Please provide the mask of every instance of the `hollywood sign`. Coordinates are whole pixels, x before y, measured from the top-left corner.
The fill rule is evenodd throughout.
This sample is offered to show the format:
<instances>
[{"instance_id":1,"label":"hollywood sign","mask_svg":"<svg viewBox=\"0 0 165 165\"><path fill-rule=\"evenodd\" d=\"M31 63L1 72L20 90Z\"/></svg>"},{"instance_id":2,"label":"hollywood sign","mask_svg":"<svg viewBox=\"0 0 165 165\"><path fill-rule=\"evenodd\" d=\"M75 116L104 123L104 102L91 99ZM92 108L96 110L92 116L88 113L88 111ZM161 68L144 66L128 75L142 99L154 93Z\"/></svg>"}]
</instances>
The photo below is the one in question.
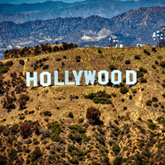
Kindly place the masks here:
<instances>
[{"instance_id":1,"label":"hollywood sign","mask_svg":"<svg viewBox=\"0 0 165 165\"><path fill-rule=\"evenodd\" d=\"M96 74L96 70L92 71L94 72L84 70L86 71L80 70L77 74L77 71L73 70L72 71L73 75L75 79L75 81L69 82L69 71L65 71L65 82L59 82L58 79L58 71L54 71L54 85L58 86L61 85L80 85L80 81L83 73L84 73L85 81L86 85L89 85L90 82L93 86L94 85ZM137 74L135 71L131 70L127 70L126 73L126 85L133 85L137 83ZM109 83L109 72L105 70L102 70L98 72L98 83L101 85L105 85ZM47 72L44 72L40 73L40 83L41 85L46 87L51 85L51 73ZM111 83L117 85L121 83L122 81L122 75L121 71L117 70L113 70L111 73ZM32 81L34 85L34 87L38 86L37 77L37 72L33 72L33 76L31 78L30 76L30 72L26 72L26 86L29 87L30 87L30 82ZM47 78L47 82L44 82L44 76L48 77ZM117 80L115 80L115 74L117 74ZM130 80L130 76L132 73L132 81ZM103 74L104 76L104 81L103 78Z\"/></svg>"}]
</instances>

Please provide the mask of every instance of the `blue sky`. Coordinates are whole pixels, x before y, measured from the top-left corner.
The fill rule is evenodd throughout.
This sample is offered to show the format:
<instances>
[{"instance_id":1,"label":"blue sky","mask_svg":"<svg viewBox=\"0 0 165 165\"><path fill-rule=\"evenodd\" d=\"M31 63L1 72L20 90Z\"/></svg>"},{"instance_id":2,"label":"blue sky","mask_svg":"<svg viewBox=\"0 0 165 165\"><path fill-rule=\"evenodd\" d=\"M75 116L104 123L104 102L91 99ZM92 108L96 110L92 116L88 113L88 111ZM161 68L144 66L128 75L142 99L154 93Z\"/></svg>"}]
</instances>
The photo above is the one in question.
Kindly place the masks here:
<instances>
[{"instance_id":1,"label":"blue sky","mask_svg":"<svg viewBox=\"0 0 165 165\"><path fill-rule=\"evenodd\" d=\"M45 0L2 0L1 2L0 0L0 4L6 3L15 4L29 3L32 3L30 4L40 2L41 3L47 1ZM61 1L70 3L78 1L86 1L84 0L51 0L54 1Z\"/></svg>"}]
</instances>

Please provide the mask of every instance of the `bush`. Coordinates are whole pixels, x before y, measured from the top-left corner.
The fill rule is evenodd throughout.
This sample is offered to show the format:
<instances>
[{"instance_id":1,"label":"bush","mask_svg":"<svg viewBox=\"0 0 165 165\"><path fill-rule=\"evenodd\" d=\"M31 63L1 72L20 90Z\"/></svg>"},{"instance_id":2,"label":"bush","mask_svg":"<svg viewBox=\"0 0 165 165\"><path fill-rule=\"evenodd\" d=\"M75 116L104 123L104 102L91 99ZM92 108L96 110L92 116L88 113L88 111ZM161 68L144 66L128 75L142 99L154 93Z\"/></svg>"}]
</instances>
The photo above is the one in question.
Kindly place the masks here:
<instances>
[{"instance_id":1,"label":"bush","mask_svg":"<svg viewBox=\"0 0 165 165\"><path fill-rule=\"evenodd\" d=\"M133 88L132 93L137 93L136 89L134 89Z\"/></svg>"},{"instance_id":2,"label":"bush","mask_svg":"<svg viewBox=\"0 0 165 165\"><path fill-rule=\"evenodd\" d=\"M87 110L86 117L89 119L91 119L95 121L99 121L100 119L99 118L101 114L102 113L98 110L100 109L95 108L91 106L91 108L90 106Z\"/></svg>"},{"instance_id":3,"label":"bush","mask_svg":"<svg viewBox=\"0 0 165 165\"><path fill-rule=\"evenodd\" d=\"M140 59L140 56L139 55L135 55L134 58L136 59Z\"/></svg>"},{"instance_id":4,"label":"bush","mask_svg":"<svg viewBox=\"0 0 165 165\"><path fill-rule=\"evenodd\" d=\"M152 47L152 51L155 52L156 52L156 48L154 47Z\"/></svg>"},{"instance_id":5,"label":"bush","mask_svg":"<svg viewBox=\"0 0 165 165\"><path fill-rule=\"evenodd\" d=\"M152 101L155 102L159 101L158 100L156 97L152 97Z\"/></svg>"},{"instance_id":6,"label":"bush","mask_svg":"<svg viewBox=\"0 0 165 165\"><path fill-rule=\"evenodd\" d=\"M110 70L112 71L117 69L117 67L113 65L109 65Z\"/></svg>"},{"instance_id":7,"label":"bush","mask_svg":"<svg viewBox=\"0 0 165 165\"><path fill-rule=\"evenodd\" d=\"M156 69L155 65L152 65L152 68L155 69Z\"/></svg>"},{"instance_id":8,"label":"bush","mask_svg":"<svg viewBox=\"0 0 165 165\"><path fill-rule=\"evenodd\" d=\"M120 88L120 92L123 94L125 94L129 91L127 87L125 86L124 86Z\"/></svg>"},{"instance_id":9,"label":"bush","mask_svg":"<svg viewBox=\"0 0 165 165\"><path fill-rule=\"evenodd\" d=\"M6 165L7 163L7 157L2 155L0 155L0 164L2 165Z\"/></svg>"},{"instance_id":10,"label":"bush","mask_svg":"<svg viewBox=\"0 0 165 165\"><path fill-rule=\"evenodd\" d=\"M25 107L25 106L28 100L29 100L29 96L25 94L21 94L18 100L20 110L21 110L27 107Z\"/></svg>"},{"instance_id":11,"label":"bush","mask_svg":"<svg viewBox=\"0 0 165 165\"><path fill-rule=\"evenodd\" d=\"M132 99L132 95L129 95L129 99Z\"/></svg>"},{"instance_id":12,"label":"bush","mask_svg":"<svg viewBox=\"0 0 165 165\"><path fill-rule=\"evenodd\" d=\"M49 66L47 65L43 65L43 69L48 69Z\"/></svg>"},{"instance_id":13,"label":"bush","mask_svg":"<svg viewBox=\"0 0 165 165\"><path fill-rule=\"evenodd\" d=\"M159 64L157 60L155 60L155 64L158 65Z\"/></svg>"},{"instance_id":14,"label":"bush","mask_svg":"<svg viewBox=\"0 0 165 165\"><path fill-rule=\"evenodd\" d=\"M160 67L161 65L164 69L165 67L165 61L163 61L160 63Z\"/></svg>"},{"instance_id":15,"label":"bush","mask_svg":"<svg viewBox=\"0 0 165 165\"><path fill-rule=\"evenodd\" d=\"M100 49L98 49L98 53L101 54L102 54L102 50Z\"/></svg>"},{"instance_id":16,"label":"bush","mask_svg":"<svg viewBox=\"0 0 165 165\"><path fill-rule=\"evenodd\" d=\"M148 55L150 55L150 52L148 50L144 49L144 53Z\"/></svg>"},{"instance_id":17,"label":"bush","mask_svg":"<svg viewBox=\"0 0 165 165\"><path fill-rule=\"evenodd\" d=\"M25 116L20 116L19 119L21 120L25 119Z\"/></svg>"},{"instance_id":18,"label":"bush","mask_svg":"<svg viewBox=\"0 0 165 165\"><path fill-rule=\"evenodd\" d=\"M72 118L74 117L72 112L69 112L69 117Z\"/></svg>"},{"instance_id":19,"label":"bush","mask_svg":"<svg viewBox=\"0 0 165 165\"><path fill-rule=\"evenodd\" d=\"M84 122L84 118L79 118L79 123L83 123Z\"/></svg>"},{"instance_id":20,"label":"bush","mask_svg":"<svg viewBox=\"0 0 165 165\"><path fill-rule=\"evenodd\" d=\"M31 157L32 161L33 162L38 159L38 158L42 156L42 151L41 153L40 147L35 147L35 149L32 153L32 159Z\"/></svg>"},{"instance_id":21,"label":"bush","mask_svg":"<svg viewBox=\"0 0 165 165\"><path fill-rule=\"evenodd\" d=\"M68 137L72 140L75 138L73 134L69 133L71 134L68 134Z\"/></svg>"},{"instance_id":22,"label":"bush","mask_svg":"<svg viewBox=\"0 0 165 165\"><path fill-rule=\"evenodd\" d=\"M51 116L53 114L49 111L45 111L43 112L45 116Z\"/></svg>"},{"instance_id":23,"label":"bush","mask_svg":"<svg viewBox=\"0 0 165 165\"><path fill-rule=\"evenodd\" d=\"M125 64L130 64L130 60L127 60L126 59Z\"/></svg>"},{"instance_id":24,"label":"bush","mask_svg":"<svg viewBox=\"0 0 165 165\"><path fill-rule=\"evenodd\" d=\"M162 83L163 88L165 88L165 83Z\"/></svg>"},{"instance_id":25,"label":"bush","mask_svg":"<svg viewBox=\"0 0 165 165\"><path fill-rule=\"evenodd\" d=\"M152 102L151 100L148 100L146 103L147 106L151 106Z\"/></svg>"},{"instance_id":26,"label":"bush","mask_svg":"<svg viewBox=\"0 0 165 165\"><path fill-rule=\"evenodd\" d=\"M153 130L156 128L156 124L152 123L149 123L148 125L148 129L149 127L152 131Z\"/></svg>"},{"instance_id":27,"label":"bush","mask_svg":"<svg viewBox=\"0 0 165 165\"><path fill-rule=\"evenodd\" d=\"M76 56L76 62L80 62L81 58L80 56Z\"/></svg>"},{"instance_id":28,"label":"bush","mask_svg":"<svg viewBox=\"0 0 165 165\"><path fill-rule=\"evenodd\" d=\"M18 127L19 129L19 124L14 124L12 127L11 131L13 135L17 134L19 131Z\"/></svg>"},{"instance_id":29,"label":"bush","mask_svg":"<svg viewBox=\"0 0 165 165\"><path fill-rule=\"evenodd\" d=\"M147 82L146 78L143 78L143 76L140 80L141 83L146 83Z\"/></svg>"},{"instance_id":30,"label":"bush","mask_svg":"<svg viewBox=\"0 0 165 165\"><path fill-rule=\"evenodd\" d=\"M116 165L122 165L122 157L117 157L113 160L113 164Z\"/></svg>"},{"instance_id":31,"label":"bush","mask_svg":"<svg viewBox=\"0 0 165 165\"><path fill-rule=\"evenodd\" d=\"M33 144L36 145L40 144L40 143L35 137L33 140Z\"/></svg>"},{"instance_id":32,"label":"bush","mask_svg":"<svg viewBox=\"0 0 165 165\"><path fill-rule=\"evenodd\" d=\"M24 60L20 59L19 63L22 65L26 64L25 63Z\"/></svg>"},{"instance_id":33,"label":"bush","mask_svg":"<svg viewBox=\"0 0 165 165\"><path fill-rule=\"evenodd\" d=\"M147 70L145 68L141 67L139 67L139 71L145 73L147 73Z\"/></svg>"},{"instance_id":34,"label":"bush","mask_svg":"<svg viewBox=\"0 0 165 165\"><path fill-rule=\"evenodd\" d=\"M93 102L95 103L108 104L112 104L112 101L108 99L111 98L111 95L107 94L105 91L104 89L104 91L100 91L96 93L91 93L87 95L85 95L85 98L92 99Z\"/></svg>"},{"instance_id":35,"label":"bush","mask_svg":"<svg viewBox=\"0 0 165 165\"><path fill-rule=\"evenodd\" d=\"M143 73L139 71L137 71L137 78L142 77L143 77Z\"/></svg>"},{"instance_id":36,"label":"bush","mask_svg":"<svg viewBox=\"0 0 165 165\"><path fill-rule=\"evenodd\" d=\"M49 126L53 132L51 136L52 141L59 141L60 140L60 136L59 135L61 131L62 133L62 130L60 126L57 122L51 122L53 123L49 123Z\"/></svg>"},{"instance_id":37,"label":"bush","mask_svg":"<svg viewBox=\"0 0 165 165\"><path fill-rule=\"evenodd\" d=\"M24 124L23 122L20 126L20 130L21 134L23 137L24 138L25 138L32 134L32 125L30 123L26 122Z\"/></svg>"},{"instance_id":38,"label":"bush","mask_svg":"<svg viewBox=\"0 0 165 165\"><path fill-rule=\"evenodd\" d=\"M120 148L119 145L115 144L114 145L112 149L116 155L120 152Z\"/></svg>"},{"instance_id":39,"label":"bush","mask_svg":"<svg viewBox=\"0 0 165 165\"><path fill-rule=\"evenodd\" d=\"M47 122L49 121L49 118L46 118L44 119L46 123Z\"/></svg>"},{"instance_id":40,"label":"bush","mask_svg":"<svg viewBox=\"0 0 165 165\"><path fill-rule=\"evenodd\" d=\"M4 131L3 130L7 129L6 128L4 125L0 125L0 133Z\"/></svg>"},{"instance_id":41,"label":"bush","mask_svg":"<svg viewBox=\"0 0 165 165\"><path fill-rule=\"evenodd\" d=\"M12 160L16 159L17 151L15 149L11 149L11 150L9 154L9 161L14 161Z\"/></svg>"},{"instance_id":42,"label":"bush","mask_svg":"<svg viewBox=\"0 0 165 165\"><path fill-rule=\"evenodd\" d=\"M9 61L4 65L11 67L13 65L13 61Z\"/></svg>"}]
</instances>

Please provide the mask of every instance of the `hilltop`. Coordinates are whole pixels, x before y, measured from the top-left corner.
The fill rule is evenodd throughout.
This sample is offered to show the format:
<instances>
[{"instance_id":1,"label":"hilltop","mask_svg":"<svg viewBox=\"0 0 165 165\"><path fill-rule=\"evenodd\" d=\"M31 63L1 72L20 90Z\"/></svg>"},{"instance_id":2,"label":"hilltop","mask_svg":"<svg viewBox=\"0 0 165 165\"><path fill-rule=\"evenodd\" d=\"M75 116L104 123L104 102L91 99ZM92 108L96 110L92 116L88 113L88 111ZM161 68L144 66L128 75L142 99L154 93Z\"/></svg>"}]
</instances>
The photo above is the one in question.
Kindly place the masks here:
<instances>
[{"instance_id":1,"label":"hilltop","mask_svg":"<svg viewBox=\"0 0 165 165\"><path fill-rule=\"evenodd\" d=\"M8 56L8 58L0 61L0 80L1 86L0 91L1 95L0 100L1 119L0 130L1 135L0 142L0 164L38 164L58 164L105 165L112 164L116 165L123 164L164 164L165 155L165 142L164 144L165 127L165 55L164 57L165 48L153 48L149 47L141 48L130 47L121 49L109 48L82 48L78 47L70 50L61 50L45 54L18 56ZM106 86L100 86L96 81L95 85L84 85L83 78L80 86L57 86L43 87L39 85L38 87L26 87L25 73L36 71L38 74L46 70L53 75L54 70L59 70L59 81L64 81L64 71L81 70L106 70L110 72L115 69L122 71L122 82L121 86L110 84ZM138 74L138 83L132 86L126 86L125 81L125 74L126 70L135 70ZM93 111L97 114L94 117L90 118ZM74 81L74 77L70 76L70 81Z\"/></svg>"}]
</instances>

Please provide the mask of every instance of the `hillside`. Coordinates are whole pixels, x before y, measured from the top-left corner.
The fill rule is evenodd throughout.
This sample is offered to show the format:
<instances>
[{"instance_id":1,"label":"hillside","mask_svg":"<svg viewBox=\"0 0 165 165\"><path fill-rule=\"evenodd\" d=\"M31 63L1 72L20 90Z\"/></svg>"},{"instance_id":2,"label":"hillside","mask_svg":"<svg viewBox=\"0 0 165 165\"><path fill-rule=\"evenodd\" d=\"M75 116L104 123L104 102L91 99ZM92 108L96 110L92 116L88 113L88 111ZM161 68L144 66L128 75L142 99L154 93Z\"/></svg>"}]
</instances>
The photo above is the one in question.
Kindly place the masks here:
<instances>
[{"instance_id":1,"label":"hillside","mask_svg":"<svg viewBox=\"0 0 165 165\"><path fill-rule=\"evenodd\" d=\"M165 128L165 55L164 57L165 48L153 48L149 47L141 48L130 47L121 49L109 48L75 48L70 50L60 51L44 54L34 55L26 57L13 56L12 58L6 59L0 61L1 86L0 91L1 95L0 100L1 119L0 130L1 135L0 142L0 164L14 164L18 165L27 164L56 164L105 165L112 164L116 165L125 164L164 164L165 154L165 141L164 143ZM122 73L122 82L121 86L115 86L110 83L105 86L99 85L96 80L95 85L84 85L84 76L82 76L81 86L53 86L53 72L59 70L59 81L64 81L64 71L69 69L70 73L69 81L75 81L71 72L73 70L96 70L97 72L101 70L106 70L110 73L113 69L119 69ZM25 72L35 72L39 73L46 71L52 74L52 85L48 87L43 87L39 85L36 87L26 87ZM136 85L132 86L126 86L125 81L125 74L126 70L135 70L138 74L138 81ZM91 118L93 111L97 113Z\"/></svg>"}]
</instances>

